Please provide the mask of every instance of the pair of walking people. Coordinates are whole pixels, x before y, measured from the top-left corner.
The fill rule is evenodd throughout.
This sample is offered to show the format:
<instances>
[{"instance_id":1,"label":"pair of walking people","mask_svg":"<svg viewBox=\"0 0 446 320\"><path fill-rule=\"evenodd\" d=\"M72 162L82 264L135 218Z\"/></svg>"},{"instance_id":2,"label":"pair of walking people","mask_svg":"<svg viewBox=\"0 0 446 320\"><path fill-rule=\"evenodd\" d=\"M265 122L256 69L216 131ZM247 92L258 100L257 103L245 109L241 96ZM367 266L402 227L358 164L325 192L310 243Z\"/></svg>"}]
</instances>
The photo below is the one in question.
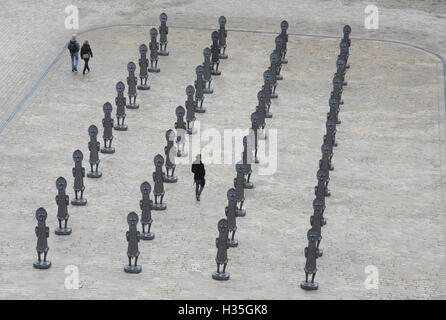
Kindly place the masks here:
<instances>
[{"instance_id":1,"label":"pair of walking people","mask_svg":"<svg viewBox=\"0 0 446 320\"><path fill-rule=\"evenodd\" d=\"M80 50L81 59L84 60L84 64L83 75L86 71L90 72L89 63L90 58L94 58L93 57L92 51L88 41L89 40L85 40L81 48L78 42L75 34L73 34L71 39L66 46L70 53L72 66L72 72L78 72L77 68L79 59L79 52Z\"/></svg>"}]
</instances>

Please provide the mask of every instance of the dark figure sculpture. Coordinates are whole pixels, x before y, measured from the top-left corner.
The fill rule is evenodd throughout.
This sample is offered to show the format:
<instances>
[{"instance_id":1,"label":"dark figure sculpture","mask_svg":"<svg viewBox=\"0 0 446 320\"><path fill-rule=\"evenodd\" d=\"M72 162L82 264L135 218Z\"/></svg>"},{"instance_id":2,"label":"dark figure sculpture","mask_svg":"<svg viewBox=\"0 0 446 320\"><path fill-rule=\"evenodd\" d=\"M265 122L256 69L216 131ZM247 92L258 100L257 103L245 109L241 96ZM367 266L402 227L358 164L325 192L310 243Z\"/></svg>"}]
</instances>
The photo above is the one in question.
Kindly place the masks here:
<instances>
[{"instance_id":1,"label":"dark figure sculpture","mask_svg":"<svg viewBox=\"0 0 446 320\"><path fill-rule=\"evenodd\" d=\"M275 39L275 48L274 52L278 55L278 61L276 64L276 79L279 80L283 80L283 76L280 74L282 66L282 61L281 59L283 47L283 39L279 36L278 35Z\"/></svg>"},{"instance_id":2,"label":"dark figure sculpture","mask_svg":"<svg viewBox=\"0 0 446 320\"><path fill-rule=\"evenodd\" d=\"M219 58L222 59L227 59L228 57L229 56L225 53L226 45L227 31L225 28L226 22L227 22L225 17L224 16L220 16L218 20L219 24L219 32L218 30L219 38L219 51L220 49Z\"/></svg>"},{"instance_id":3,"label":"dark figure sculpture","mask_svg":"<svg viewBox=\"0 0 446 320\"><path fill-rule=\"evenodd\" d=\"M147 84L148 76L148 59L146 55L148 51L148 49L146 45L145 44L141 44L139 48L139 51L141 56L139 60L140 73L139 75L141 84L136 87L140 90L149 90L150 88L151 87Z\"/></svg>"},{"instance_id":4,"label":"dark figure sculpture","mask_svg":"<svg viewBox=\"0 0 446 320\"><path fill-rule=\"evenodd\" d=\"M350 48L351 45L351 39L349 37L351 33L351 27L349 25L345 25L343 28L343 40L345 40L348 44Z\"/></svg>"},{"instance_id":5,"label":"dark figure sculpture","mask_svg":"<svg viewBox=\"0 0 446 320\"><path fill-rule=\"evenodd\" d=\"M243 147L242 158L242 162L244 166L244 175L246 176L244 184L244 188L247 189L252 189L254 186L250 179L252 172L251 167L253 155L253 144L248 141L248 136L244 136L243 139Z\"/></svg>"},{"instance_id":6,"label":"dark figure sculpture","mask_svg":"<svg viewBox=\"0 0 446 320\"><path fill-rule=\"evenodd\" d=\"M321 228L326 224L326 220L323 216L324 207L323 203L319 199L315 199L313 202L313 207L314 211L313 216L310 217L310 223L312 227L312 229L317 235L317 239L316 252L318 257L321 257L323 254L323 250L318 248L322 239Z\"/></svg>"},{"instance_id":7,"label":"dark figure sculpture","mask_svg":"<svg viewBox=\"0 0 446 320\"><path fill-rule=\"evenodd\" d=\"M229 232L232 232L232 235L228 242L229 247L236 247L238 246L238 242L235 238L234 240L235 233L237 229L236 220L237 198L236 189L232 188L227 191L228 206L225 207L225 212L227 219Z\"/></svg>"},{"instance_id":8,"label":"dark figure sculpture","mask_svg":"<svg viewBox=\"0 0 446 320\"><path fill-rule=\"evenodd\" d=\"M163 176L165 175L163 171L162 172L162 167L164 163L164 158L159 154L155 156L154 160L155 168L155 172L153 172L154 190L155 203L153 205L153 209L156 210L165 210L167 206L166 205L163 201L164 193L165 195L163 180L164 182ZM158 201L158 197L160 198L159 203Z\"/></svg>"},{"instance_id":9,"label":"dark figure sculpture","mask_svg":"<svg viewBox=\"0 0 446 320\"><path fill-rule=\"evenodd\" d=\"M115 152L115 148L111 146L113 138L113 132L114 118L113 120L111 116L112 110L112 105L108 102L106 102L103 106L104 117L102 120L103 127L104 129L103 133L104 145L101 149L102 154L103 153L110 154ZM107 147L107 143L108 141L108 145Z\"/></svg>"},{"instance_id":10,"label":"dark figure sculpture","mask_svg":"<svg viewBox=\"0 0 446 320\"><path fill-rule=\"evenodd\" d=\"M340 56L338 56L336 63L337 70L335 76L339 76L342 80L342 86L347 86L347 81L345 81L346 67L345 59Z\"/></svg>"},{"instance_id":11,"label":"dark figure sculpture","mask_svg":"<svg viewBox=\"0 0 446 320\"><path fill-rule=\"evenodd\" d=\"M125 111L126 103L126 99L124 96L125 86L123 82L120 81L116 84L117 96L115 99L115 101L117 108L116 115L117 119L117 123L114 127L115 130L122 131L126 131L128 128L128 126L124 124L125 119L126 115ZM120 122L121 119L121 124Z\"/></svg>"},{"instance_id":12,"label":"dark figure sculpture","mask_svg":"<svg viewBox=\"0 0 446 320\"><path fill-rule=\"evenodd\" d=\"M71 234L72 230L71 228L67 227L67 223L69 218L68 209L69 201L69 197L66 193L67 182L65 178L59 177L56 181L56 187L58 191L58 194L55 199L58 207L57 216L58 221L59 225L55 230L55 235L67 235ZM64 226L62 228L62 222L64 222Z\"/></svg>"},{"instance_id":13,"label":"dark figure sculpture","mask_svg":"<svg viewBox=\"0 0 446 320\"><path fill-rule=\"evenodd\" d=\"M219 36L218 31L214 31L211 35L212 37L211 54L211 74L214 75L221 75L221 71L219 70L218 69L220 61L219 60L220 49L218 44Z\"/></svg>"},{"instance_id":14,"label":"dark figure sculpture","mask_svg":"<svg viewBox=\"0 0 446 320\"><path fill-rule=\"evenodd\" d=\"M339 100L339 105L343 105L344 103L342 99L342 90L343 92L342 85L343 81L342 80L339 76L335 75L332 82L333 84L333 90L331 93L331 94L330 98L334 98L338 100Z\"/></svg>"},{"instance_id":15,"label":"dark figure sculpture","mask_svg":"<svg viewBox=\"0 0 446 320\"><path fill-rule=\"evenodd\" d=\"M258 115L259 131L260 129L259 135L259 139L267 139L266 132L265 134L266 118L267 108L265 102L265 95L263 91L264 90L260 90L257 95L258 101L258 106L256 106L256 112Z\"/></svg>"},{"instance_id":16,"label":"dark figure sculpture","mask_svg":"<svg viewBox=\"0 0 446 320\"><path fill-rule=\"evenodd\" d=\"M305 281L301 282L301 288L305 290L314 290L318 289L318 283L314 281L317 270L316 264L316 260L318 256L317 251L316 244L318 237L318 233L310 229L307 234L308 245L305 249L306 264L304 269L305 273ZM308 279L309 275L311 275L311 279L309 282Z\"/></svg>"},{"instance_id":17,"label":"dark figure sculpture","mask_svg":"<svg viewBox=\"0 0 446 320\"><path fill-rule=\"evenodd\" d=\"M195 71L196 73L197 79L194 83L195 89L195 112L199 113L203 113L207 110L203 107L204 95L204 89L207 87L203 78L204 69L201 65L196 67Z\"/></svg>"},{"instance_id":18,"label":"dark figure sculpture","mask_svg":"<svg viewBox=\"0 0 446 320\"><path fill-rule=\"evenodd\" d=\"M196 132L193 127L196 119L195 114L195 105L194 96L195 90L193 86L189 85L186 89L187 99L185 102L186 109L187 133L190 135Z\"/></svg>"},{"instance_id":19,"label":"dark figure sculpture","mask_svg":"<svg viewBox=\"0 0 446 320\"><path fill-rule=\"evenodd\" d=\"M160 19L161 25L159 26L160 42L160 50L158 51L158 55L163 56L167 56L169 55L169 51L167 51L167 46L168 42L167 40L168 28L166 24L167 20L167 14L163 13L160 14Z\"/></svg>"},{"instance_id":20,"label":"dark figure sculpture","mask_svg":"<svg viewBox=\"0 0 446 320\"><path fill-rule=\"evenodd\" d=\"M242 217L246 215L246 211L247 210L243 209L243 204L245 200L244 191L244 181L245 183L244 174L245 170L244 169L244 165L241 163L237 163L235 167L236 167L236 172L237 174L235 179L234 177L234 185L236 192L237 199L237 204L239 204L238 208L236 208L236 216L238 217Z\"/></svg>"},{"instance_id":21,"label":"dark figure sculpture","mask_svg":"<svg viewBox=\"0 0 446 320\"><path fill-rule=\"evenodd\" d=\"M271 98L278 98L278 93L276 93L277 81L277 66L280 58L279 57L277 53L273 51L270 56L270 65L269 69L271 72L271 83L272 87Z\"/></svg>"},{"instance_id":22,"label":"dark figure sculpture","mask_svg":"<svg viewBox=\"0 0 446 320\"><path fill-rule=\"evenodd\" d=\"M265 104L267 108L266 114L266 118L272 118L272 114L270 111L271 102L272 86L272 74L270 70L268 68L263 74L264 84L262 87L265 97Z\"/></svg>"},{"instance_id":23,"label":"dark figure sculpture","mask_svg":"<svg viewBox=\"0 0 446 320\"><path fill-rule=\"evenodd\" d=\"M330 196L330 192L328 190L328 184L330 180L329 175L329 170L319 169L317 173L317 177L318 183L315 187L315 194L317 199L322 201L324 206L325 206L325 197L326 197Z\"/></svg>"},{"instance_id":24,"label":"dark figure sculpture","mask_svg":"<svg viewBox=\"0 0 446 320\"><path fill-rule=\"evenodd\" d=\"M37 220L37 225L35 228L35 233L37 237L37 244L36 248L38 257L38 260L33 263L33 267L37 269L47 269L51 267L51 262L48 260L46 260L49 249L48 244L47 238L49 237L49 229L46 225L47 212L44 208L40 208L36 210L35 216ZM45 254L43 260L41 258L41 253Z\"/></svg>"},{"instance_id":25,"label":"dark figure sculpture","mask_svg":"<svg viewBox=\"0 0 446 320\"><path fill-rule=\"evenodd\" d=\"M253 145L254 151L254 159L255 163L259 163L259 160L257 155L258 151L258 141L259 123L259 116L257 112L253 112L251 115L251 123L252 125L249 134L248 139L251 139Z\"/></svg>"},{"instance_id":26,"label":"dark figure sculpture","mask_svg":"<svg viewBox=\"0 0 446 320\"><path fill-rule=\"evenodd\" d=\"M136 87L137 89L137 77L135 76L136 66L133 62L129 62L127 65L127 69L129 73L128 78L127 76L128 91L128 95L129 99L128 103L126 107L130 109L135 109L139 108L139 104L136 103L137 92ZM133 97L133 101L132 103L132 99Z\"/></svg>"},{"instance_id":27,"label":"dark figure sculpture","mask_svg":"<svg viewBox=\"0 0 446 320\"><path fill-rule=\"evenodd\" d=\"M225 271L228 262L227 251L229 249L228 240L228 223L226 219L221 219L218 223L219 236L216 240L217 253L216 260L217 267L217 271L213 272L212 278L216 280L229 280L230 274ZM222 270L219 269L222 265Z\"/></svg>"},{"instance_id":28,"label":"dark figure sculpture","mask_svg":"<svg viewBox=\"0 0 446 320\"><path fill-rule=\"evenodd\" d=\"M160 68L157 67L158 59L159 61L158 55L159 45L157 41L157 38L158 32L155 27L150 30L150 34L151 40L149 44L150 54L150 66L148 70L149 72L153 72L156 73L160 72Z\"/></svg>"},{"instance_id":29,"label":"dark figure sculpture","mask_svg":"<svg viewBox=\"0 0 446 320\"><path fill-rule=\"evenodd\" d=\"M74 205L83 206L87 204L87 199L83 198L83 195L85 188L83 181L83 179L85 176L85 169L82 165L83 155L80 150L76 150L73 154L73 160L75 163L75 167L71 170L74 178L74 183L75 199L72 199L71 204ZM80 196L78 199L78 194L80 191Z\"/></svg>"},{"instance_id":30,"label":"dark figure sculpture","mask_svg":"<svg viewBox=\"0 0 446 320\"><path fill-rule=\"evenodd\" d=\"M174 144L176 139L176 136L174 131L170 129L166 131L165 136L167 144L164 148L166 159L165 165L166 169L166 174L163 176L164 182L170 183L174 183L178 181L178 178L174 174L176 166L175 162L176 148Z\"/></svg>"},{"instance_id":31,"label":"dark figure sculpture","mask_svg":"<svg viewBox=\"0 0 446 320\"><path fill-rule=\"evenodd\" d=\"M349 53L349 46L347 41L343 39L342 39L340 43L340 52L339 56L343 58L345 60L346 64L346 69L348 69L350 67L348 63Z\"/></svg>"},{"instance_id":32,"label":"dark figure sculpture","mask_svg":"<svg viewBox=\"0 0 446 320\"><path fill-rule=\"evenodd\" d=\"M283 40L282 55L281 60L282 58L282 64L287 64L288 62L288 61L285 56L286 56L287 51L287 47L288 37L287 30L289 26L288 22L285 20L280 23L281 31L280 35Z\"/></svg>"},{"instance_id":33,"label":"dark figure sculpture","mask_svg":"<svg viewBox=\"0 0 446 320\"><path fill-rule=\"evenodd\" d=\"M325 144L325 142L321 147L322 154L322 158L319 162L319 167L320 169L329 170L334 170L334 167L332 163L332 157L333 155L332 148L329 144Z\"/></svg>"},{"instance_id":34,"label":"dark figure sculpture","mask_svg":"<svg viewBox=\"0 0 446 320\"><path fill-rule=\"evenodd\" d=\"M140 239L145 240L154 240L155 234L150 231L153 220L152 221L151 211L153 202L150 198L151 186L148 182L143 182L140 187L142 195L142 200L140 200L141 218L142 231L140 235ZM147 227L147 231L145 231L146 225Z\"/></svg>"},{"instance_id":35,"label":"dark figure sculpture","mask_svg":"<svg viewBox=\"0 0 446 320\"><path fill-rule=\"evenodd\" d=\"M90 140L88 144L88 148L90 152L90 156L89 161L91 167L91 171L87 173L87 177L92 178L99 178L102 176L102 172L98 171L98 167L100 163L99 154L100 147L100 143L97 140L98 129L95 125L91 125L88 130L88 133L90 137ZM94 168L95 165L95 170Z\"/></svg>"},{"instance_id":36,"label":"dark figure sculpture","mask_svg":"<svg viewBox=\"0 0 446 320\"><path fill-rule=\"evenodd\" d=\"M326 135L324 135L323 139L324 143L326 143L330 145L331 147L335 147L339 144L337 144L335 136L336 136L336 123L333 121L327 120L326 125Z\"/></svg>"},{"instance_id":37,"label":"dark figure sculpture","mask_svg":"<svg viewBox=\"0 0 446 320\"><path fill-rule=\"evenodd\" d=\"M341 120L338 118L339 110L339 101L337 98L333 97L329 99L329 104L330 110L327 114L327 120L334 122L338 125L339 124L341 124Z\"/></svg>"},{"instance_id":38,"label":"dark figure sculpture","mask_svg":"<svg viewBox=\"0 0 446 320\"><path fill-rule=\"evenodd\" d=\"M213 89L211 87L212 78L211 74L212 74L211 62L210 58L212 54L211 49L207 47L203 50L204 61L203 66L203 77L205 82L205 86L204 91L203 89L204 94L211 94L213 93Z\"/></svg>"},{"instance_id":39,"label":"dark figure sculpture","mask_svg":"<svg viewBox=\"0 0 446 320\"><path fill-rule=\"evenodd\" d=\"M138 258L140 253L139 251L138 244L140 237L140 233L137 229L138 219L139 221L138 215L134 212L130 212L127 217L127 221L130 229L126 233L126 237L128 244L128 249L127 254L128 256L129 264L124 267L124 271L127 273L140 273L142 269L141 265L137 265ZM134 263L132 266L132 257L134 259Z\"/></svg>"},{"instance_id":40,"label":"dark figure sculpture","mask_svg":"<svg viewBox=\"0 0 446 320\"><path fill-rule=\"evenodd\" d=\"M178 106L175 111L177 118L177 122L176 120L175 125L177 140L176 138L177 148L177 157L187 156L187 154L184 150L185 142L185 136L187 129L186 123L184 121L185 110L182 106Z\"/></svg>"}]
</instances>

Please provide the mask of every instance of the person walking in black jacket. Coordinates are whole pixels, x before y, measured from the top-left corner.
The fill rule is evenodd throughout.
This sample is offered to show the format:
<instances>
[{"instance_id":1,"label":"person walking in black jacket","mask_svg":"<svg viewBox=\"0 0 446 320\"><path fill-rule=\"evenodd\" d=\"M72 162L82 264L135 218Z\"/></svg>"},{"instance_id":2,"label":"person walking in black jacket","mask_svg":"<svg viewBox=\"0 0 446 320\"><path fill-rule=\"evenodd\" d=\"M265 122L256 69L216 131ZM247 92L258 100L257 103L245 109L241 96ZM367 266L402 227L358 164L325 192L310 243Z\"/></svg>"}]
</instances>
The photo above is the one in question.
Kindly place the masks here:
<instances>
[{"instance_id":1,"label":"person walking in black jacket","mask_svg":"<svg viewBox=\"0 0 446 320\"><path fill-rule=\"evenodd\" d=\"M201 161L201 154L196 155L196 160L192 165L191 171L194 173L194 181L196 186L195 190L196 198L197 201L200 201L200 196L203 189L205 185L205 175L206 173L204 165Z\"/></svg>"},{"instance_id":2,"label":"person walking in black jacket","mask_svg":"<svg viewBox=\"0 0 446 320\"><path fill-rule=\"evenodd\" d=\"M83 73L85 76L85 72L87 69L89 73L90 71L90 69L88 63L90 58L93 58L93 56L88 40L85 40L81 49L81 57L84 61L84 66Z\"/></svg>"}]
</instances>

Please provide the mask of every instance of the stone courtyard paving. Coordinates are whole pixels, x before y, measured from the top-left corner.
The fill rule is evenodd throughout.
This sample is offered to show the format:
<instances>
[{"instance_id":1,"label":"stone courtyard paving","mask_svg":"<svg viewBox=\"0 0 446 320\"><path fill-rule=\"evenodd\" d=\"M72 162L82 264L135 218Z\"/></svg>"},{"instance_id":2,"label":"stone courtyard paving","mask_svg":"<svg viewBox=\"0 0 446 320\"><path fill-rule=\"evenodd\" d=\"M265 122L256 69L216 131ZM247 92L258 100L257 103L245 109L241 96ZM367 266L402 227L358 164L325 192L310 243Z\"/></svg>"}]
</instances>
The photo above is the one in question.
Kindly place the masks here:
<instances>
[{"instance_id":1,"label":"stone courtyard paving","mask_svg":"<svg viewBox=\"0 0 446 320\"><path fill-rule=\"evenodd\" d=\"M166 185L167 212L153 212L155 240L140 243L142 274L130 275L122 271L127 260L126 215L131 211L139 212L140 184L146 180L152 183L153 157L164 150L164 134L175 122L174 109L185 102L185 88L195 80L194 68L202 62L202 49L210 44L210 31L169 29L169 57L160 57L161 74L149 75L150 91L138 93L139 110L127 110L128 132L114 132L115 155L100 155L103 176L100 180L85 179L87 207L69 207L72 235L65 237L53 235L56 224L55 179L61 175L68 179L67 191L72 199L72 152L79 147L84 153L84 166L88 168L88 126L96 123L102 133L102 105L108 101L114 104L115 84L127 78L126 63L138 60L138 45L147 42L148 27L117 27L89 32L79 38L95 44L92 72L86 76L71 73L68 53L63 56L1 137L0 198L0 256L0 298L103 299L127 298L136 299L298 299L437 298L445 295L445 222L443 180L445 169L443 72L440 60L419 50L386 43L352 41L348 84L344 92L337 137L339 145L334 152L335 171L331 173L330 189L333 195L327 201L326 216L329 222L323 229L324 256L318 260L317 281L321 284L318 292L305 292L298 287L304 276L304 255L318 162L339 40L290 36L288 55L289 64L283 67L284 80L278 84L279 98L273 101L272 110L274 116L268 123L268 128L277 130L277 171L272 175L253 174L254 189L246 192L246 217L237 219L239 247L228 251L231 279L224 283L212 280L211 275L215 268L217 221L223 217L227 191L235 174L234 165L207 164L207 183L200 203L195 202L190 165L177 165L178 184ZM230 32L227 39L229 59L221 63L222 76L213 79L214 94L205 98L206 113L198 116L202 133L209 129L245 129L250 125L249 116L256 108L256 98L274 41L274 35ZM47 271L35 270L31 266L35 258L34 211L43 205L48 211L50 259L54 265ZM69 265L78 265L81 289L66 291L64 269ZM379 290L366 290L364 269L371 264L379 269Z\"/></svg>"}]
</instances>

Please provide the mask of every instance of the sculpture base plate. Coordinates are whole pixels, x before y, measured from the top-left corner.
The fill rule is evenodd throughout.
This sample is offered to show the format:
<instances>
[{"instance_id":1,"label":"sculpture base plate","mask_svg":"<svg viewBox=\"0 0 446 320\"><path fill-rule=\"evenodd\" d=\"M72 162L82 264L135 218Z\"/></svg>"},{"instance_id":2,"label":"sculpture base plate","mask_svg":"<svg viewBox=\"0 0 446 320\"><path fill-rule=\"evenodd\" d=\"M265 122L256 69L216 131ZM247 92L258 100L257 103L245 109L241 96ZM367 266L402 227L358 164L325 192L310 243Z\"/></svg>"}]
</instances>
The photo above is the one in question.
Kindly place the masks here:
<instances>
[{"instance_id":1,"label":"sculpture base plate","mask_svg":"<svg viewBox=\"0 0 446 320\"><path fill-rule=\"evenodd\" d=\"M221 71L219 70L211 70L211 75L213 75L217 76L221 75Z\"/></svg>"},{"instance_id":2,"label":"sculpture base plate","mask_svg":"<svg viewBox=\"0 0 446 320\"><path fill-rule=\"evenodd\" d=\"M286 58L282 59L282 62L280 63L284 64L288 64L288 60Z\"/></svg>"},{"instance_id":3,"label":"sculpture base plate","mask_svg":"<svg viewBox=\"0 0 446 320\"><path fill-rule=\"evenodd\" d=\"M187 152L183 151L178 151L177 153L177 157L185 157L189 154Z\"/></svg>"},{"instance_id":4,"label":"sculpture base plate","mask_svg":"<svg viewBox=\"0 0 446 320\"><path fill-rule=\"evenodd\" d=\"M137 109L139 108L139 104L137 103L130 103L126 105L126 108L131 109Z\"/></svg>"},{"instance_id":5,"label":"sculpture base plate","mask_svg":"<svg viewBox=\"0 0 446 320\"><path fill-rule=\"evenodd\" d=\"M350 68L350 64L346 64L346 68L349 69Z\"/></svg>"},{"instance_id":6,"label":"sculpture base plate","mask_svg":"<svg viewBox=\"0 0 446 320\"><path fill-rule=\"evenodd\" d=\"M265 117L268 118L272 118L273 116L273 114L272 113L268 111L268 113L267 111Z\"/></svg>"},{"instance_id":7,"label":"sculpture base plate","mask_svg":"<svg viewBox=\"0 0 446 320\"><path fill-rule=\"evenodd\" d=\"M240 211L240 209L236 209L236 217L244 217L246 215L246 211L245 209L241 209Z\"/></svg>"},{"instance_id":8,"label":"sculpture base plate","mask_svg":"<svg viewBox=\"0 0 446 320\"><path fill-rule=\"evenodd\" d=\"M81 199L72 199L71 202L72 205L81 206L85 206L87 203L87 199L83 198Z\"/></svg>"},{"instance_id":9,"label":"sculpture base plate","mask_svg":"<svg viewBox=\"0 0 446 320\"><path fill-rule=\"evenodd\" d=\"M136 274L141 272L142 271L142 267L139 265L133 266L135 265L127 265L124 267L124 271L127 273L131 273Z\"/></svg>"},{"instance_id":10,"label":"sculpture base plate","mask_svg":"<svg viewBox=\"0 0 446 320\"><path fill-rule=\"evenodd\" d=\"M110 154L114 153L115 152L115 148L113 147L104 147L100 149L101 153Z\"/></svg>"},{"instance_id":11,"label":"sculpture base plate","mask_svg":"<svg viewBox=\"0 0 446 320\"><path fill-rule=\"evenodd\" d=\"M39 262L38 260L33 263L33 267L37 269L49 269L51 266L51 261L41 261Z\"/></svg>"},{"instance_id":12,"label":"sculpture base plate","mask_svg":"<svg viewBox=\"0 0 446 320\"><path fill-rule=\"evenodd\" d=\"M305 290L317 290L318 288L318 283L316 282L312 282L302 281L301 284L301 288Z\"/></svg>"},{"instance_id":13,"label":"sculpture base plate","mask_svg":"<svg viewBox=\"0 0 446 320\"><path fill-rule=\"evenodd\" d=\"M279 80L283 80L283 76L279 74L280 75L276 75L276 79Z\"/></svg>"},{"instance_id":14,"label":"sculpture base plate","mask_svg":"<svg viewBox=\"0 0 446 320\"><path fill-rule=\"evenodd\" d=\"M317 249L316 253L318 257L322 257L323 255L323 249Z\"/></svg>"},{"instance_id":15,"label":"sculpture base plate","mask_svg":"<svg viewBox=\"0 0 446 320\"><path fill-rule=\"evenodd\" d=\"M188 129L186 130L189 135L190 135L194 134L198 131L194 128L190 129Z\"/></svg>"},{"instance_id":16,"label":"sculpture base plate","mask_svg":"<svg viewBox=\"0 0 446 320\"><path fill-rule=\"evenodd\" d=\"M126 131L128 130L128 126L126 125L122 125L123 124L119 125L115 125L114 128L115 130L120 131Z\"/></svg>"},{"instance_id":17,"label":"sculpture base plate","mask_svg":"<svg viewBox=\"0 0 446 320\"><path fill-rule=\"evenodd\" d=\"M161 211L166 210L167 206L165 203L156 203L155 205L155 202L152 206L152 209L157 211Z\"/></svg>"},{"instance_id":18,"label":"sculpture base plate","mask_svg":"<svg viewBox=\"0 0 446 320\"><path fill-rule=\"evenodd\" d=\"M345 80L343 83L343 86L347 86L348 84L347 80L346 82Z\"/></svg>"},{"instance_id":19,"label":"sculpture base plate","mask_svg":"<svg viewBox=\"0 0 446 320\"><path fill-rule=\"evenodd\" d=\"M244 188L247 189L253 189L254 186L252 182L245 182L244 184Z\"/></svg>"},{"instance_id":20,"label":"sculpture base plate","mask_svg":"<svg viewBox=\"0 0 446 320\"><path fill-rule=\"evenodd\" d=\"M90 178L100 178L102 176L102 172L100 171L91 171L87 173L87 177Z\"/></svg>"},{"instance_id":21,"label":"sculpture base plate","mask_svg":"<svg viewBox=\"0 0 446 320\"><path fill-rule=\"evenodd\" d=\"M177 176L170 176L164 175L163 177L163 181L167 183L176 183L178 180Z\"/></svg>"},{"instance_id":22,"label":"sculpture base plate","mask_svg":"<svg viewBox=\"0 0 446 320\"><path fill-rule=\"evenodd\" d=\"M212 94L213 93L213 89L211 88L204 88L203 91L204 94Z\"/></svg>"},{"instance_id":23,"label":"sculpture base plate","mask_svg":"<svg viewBox=\"0 0 446 320\"><path fill-rule=\"evenodd\" d=\"M338 119L336 122L337 125L341 124L341 120Z\"/></svg>"},{"instance_id":24,"label":"sculpture base plate","mask_svg":"<svg viewBox=\"0 0 446 320\"><path fill-rule=\"evenodd\" d=\"M260 162L258 157L255 158L255 163L258 164Z\"/></svg>"},{"instance_id":25,"label":"sculpture base plate","mask_svg":"<svg viewBox=\"0 0 446 320\"><path fill-rule=\"evenodd\" d=\"M162 50L164 51L158 51L158 55L163 56L169 56L169 51L165 50L167 51Z\"/></svg>"},{"instance_id":26,"label":"sculpture base plate","mask_svg":"<svg viewBox=\"0 0 446 320\"><path fill-rule=\"evenodd\" d=\"M137 88L139 90L148 90L150 89L150 85L144 84L140 85L138 85Z\"/></svg>"},{"instance_id":27,"label":"sculpture base plate","mask_svg":"<svg viewBox=\"0 0 446 320\"><path fill-rule=\"evenodd\" d=\"M224 53L220 53L219 56L220 59L228 59L228 54Z\"/></svg>"},{"instance_id":28,"label":"sculpture base plate","mask_svg":"<svg viewBox=\"0 0 446 320\"><path fill-rule=\"evenodd\" d=\"M215 272L217 271L213 272L212 277L214 280L223 281L228 280L230 278L230 274L226 272Z\"/></svg>"},{"instance_id":29,"label":"sculpture base plate","mask_svg":"<svg viewBox=\"0 0 446 320\"><path fill-rule=\"evenodd\" d=\"M342 100L340 100L339 104L342 105L344 105L344 101Z\"/></svg>"},{"instance_id":30,"label":"sculpture base plate","mask_svg":"<svg viewBox=\"0 0 446 320\"><path fill-rule=\"evenodd\" d=\"M152 68L148 68L148 71L154 73L159 73L160 72L160 68L156 67L158 68L154 68L150 67Z\"/></svg>"},{"instance_id":31,"label":"sculpture base plate","mask_svg":"<svg viewBox=\"0 0 446 320\"><path fill-rule=\"evenodd\" d=\"M55 234L58 235L70 235L72 233L72 229L70 227L64 228L66 227L62 228L57 227L55 230Z\"/></svg>"},{"instance_id":32,"label":"sculpture base plate","mask_svg":"<svg viewBox=\"0 0 446 320\"><path fill-rule=\"evenodd\" d=\"M155 234L152 232L141 232L139 238L142 240L153 240L155 238Z\"/></svg>"},{"instance_id":33,"label":"sculpture base plate","mask_svg":"<svg viewBox=\"0 0 446 320\"><path fill-rule=\"evenodd\" d=\"M274 92L276 93L271 93L270 97L273 99L279 98L278 97L278 93Z\"/></svg>"},{"instance_id":34,"label":"sculpture base plate","mask_svg":"<svg viewBox=\"0 0 446 320\"><path fill-rule=\"evenodd\" d=\"M237 247L238 245L238 241L236 239L232 240L233 239L228 239L228 246L231 247Z\"/></svg>"},{"instance_id":35,"label":"sculpture base plate","mask_svg":"<svg viewBox=\"0 0 446 320\"><path fill-rule=\"evenodd\" d=\"M195 107L195 112L198 113L205 113L206 111L207 110L203 107L197 107L196 109Z\"/></svg>"}]
</instances>

